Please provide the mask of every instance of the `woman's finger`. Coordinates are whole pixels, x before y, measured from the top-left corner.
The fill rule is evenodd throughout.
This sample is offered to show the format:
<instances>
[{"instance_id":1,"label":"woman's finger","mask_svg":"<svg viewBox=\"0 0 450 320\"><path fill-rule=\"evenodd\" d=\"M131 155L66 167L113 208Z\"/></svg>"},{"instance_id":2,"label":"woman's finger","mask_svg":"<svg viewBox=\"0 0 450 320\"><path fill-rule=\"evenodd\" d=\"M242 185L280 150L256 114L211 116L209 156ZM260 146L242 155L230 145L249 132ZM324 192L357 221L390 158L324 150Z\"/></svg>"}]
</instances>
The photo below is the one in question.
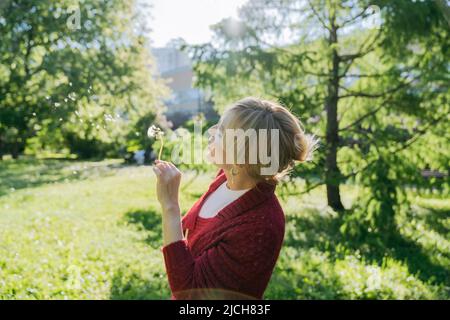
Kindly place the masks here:
<instances>
[{"instance_id":1,"label":"woman's finger","mask_svg":"<svg viewBox=\"0 0 450 320\"><path fill-rule=\"evenodd\" d=\"M170 167L170 162L164 161L161 162L167 167Z\"/></svg>"},{"instance_id":2,"label":"woman's finger","mask_svg":"<svg viewBox=\"0 0 450 320\"><path fill-rule=\"evenodd\" d=\"M179 171L176 166L172 163L170 162L166 162L168 168L171 172L174 175L178 173Z\"/></svg>"},{"instance_id":3,"label":"woman's finger","mask_svg":"<svg viewBox=\"0 0 450 320\"><path fill-rule=\"evenodd\" d=\"M176 169L176 166L172 163L171 162L167 162L168 166L169 166L174 169Z\"/></svg>"},{"instance_id":4,"label":"woman's finger","mask_svg":"<svg viewBox=\"0 0 450 320\"><path fill-rule=\"evenodd\" d=\"M165 168L166 164L166 162L161 160L155 160L155 165L159 167L161 169Z\"/></svg>"},{"instance_id":5,"label":"woman's finger","mask_svg":"<svg viewBox=\"0 0 450 320\"><path fill-rule=\"evenodd\" d=\"M173 173L176 169L173 169L167 162L163 162L161 161L155 166L159 169L161 178L167 178L171 177Z\"/></svg>"},{"instance_id":6,"label":"woman's finger","mask_svg":"<svg viewBox=\"0 0 450 320\"><path fill-rule=\"evenodd\" d=\"M173 171L175 175L181 175L181 172L172 162L171 165Z\"/></svg>"},{"instance_id":7,"label":"woman's finger","mask_svg":"<svg viewBox=\"0 0 450 320\"><path fill-rule=\"evenodd\" d=\"M153 169L153 170L155 173L158 178L161 174L161 171L158 167L154 166Z\"/></svg>"},{"instance_id":8,"label":"woman's finger","mask_svg":"<svg viewBox=\"0 0 450 320\"><path fill-rule=\"evenodd\" d=\"M163 161L162 163L161 161L157 163L156 166L157 167L162 171L164 171L167 167L167 166Z\"/></svg>"},{"instance_id":9,"label":"woman's finger","mask_svg":"<svg viewBox=\"0 0 450 320\"><path fill-rule=\"evenodd\" d=\"M168 162L169 166L174 169L174 170L179 171L179 170L176 165L171 162Z\"/></svg>"}]
</instances>

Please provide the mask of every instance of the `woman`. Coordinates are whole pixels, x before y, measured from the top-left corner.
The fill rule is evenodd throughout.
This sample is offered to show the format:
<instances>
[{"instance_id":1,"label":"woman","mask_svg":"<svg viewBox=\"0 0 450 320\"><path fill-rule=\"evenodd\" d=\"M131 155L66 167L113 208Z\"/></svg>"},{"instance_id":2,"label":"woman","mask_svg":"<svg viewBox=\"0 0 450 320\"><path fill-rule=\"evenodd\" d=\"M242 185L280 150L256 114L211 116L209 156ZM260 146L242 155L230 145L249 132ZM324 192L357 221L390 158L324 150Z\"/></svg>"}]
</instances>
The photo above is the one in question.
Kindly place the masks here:
<instances>
[{"instance_id":1,"label":"woman","mask_svg":"<svg viewBox=\"0 0 450 320\"><path fill-rule=\"evenodd\" d=\"M300 121L285 108L277 103L250 97L236 102L225 112L218 123L209 130L211 136L208 147L209 157L219 168L219 172L209 188L185 215L181 219L178 198L181 175L180 171L171 163L157 160L154 169L157 179L157 197L162 207L163 243L162 250L173 299L262 299L279 255L284 236L285 220L283 211L274 192L278 182L293 166L295 160L303 162L309 159L316 143L312 137L304 133ZM244 139L238 144L235 139L226 139L236 131L257 132L257 140ZM270 166L261 151L265 148L272 164L277 163L276 171L262 170Z\"/></svg>"}]
</instances>

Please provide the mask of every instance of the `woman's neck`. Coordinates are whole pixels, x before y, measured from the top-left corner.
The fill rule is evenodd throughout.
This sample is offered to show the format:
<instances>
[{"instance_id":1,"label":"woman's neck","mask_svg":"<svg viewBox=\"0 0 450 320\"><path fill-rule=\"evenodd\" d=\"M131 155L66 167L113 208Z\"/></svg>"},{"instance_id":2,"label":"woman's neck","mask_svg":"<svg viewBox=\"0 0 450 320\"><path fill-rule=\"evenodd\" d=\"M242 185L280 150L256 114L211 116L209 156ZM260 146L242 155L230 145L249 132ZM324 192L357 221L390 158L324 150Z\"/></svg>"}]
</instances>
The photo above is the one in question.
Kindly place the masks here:
<instances>
[{"instance_id":1,"label":"woman's neck","mask_svg":"<svg viewBox=\"0 0 450 320\"><path fill-rule=\"evenodd\" d=\"M247 174L242 170L239 171L239 173L233 176L231 173L231 170L224 170L224 172L227 178L227 187L231 190L240 190L249 189L253 188L256 184L256 182Z\"/></svg>"}]
</instances>

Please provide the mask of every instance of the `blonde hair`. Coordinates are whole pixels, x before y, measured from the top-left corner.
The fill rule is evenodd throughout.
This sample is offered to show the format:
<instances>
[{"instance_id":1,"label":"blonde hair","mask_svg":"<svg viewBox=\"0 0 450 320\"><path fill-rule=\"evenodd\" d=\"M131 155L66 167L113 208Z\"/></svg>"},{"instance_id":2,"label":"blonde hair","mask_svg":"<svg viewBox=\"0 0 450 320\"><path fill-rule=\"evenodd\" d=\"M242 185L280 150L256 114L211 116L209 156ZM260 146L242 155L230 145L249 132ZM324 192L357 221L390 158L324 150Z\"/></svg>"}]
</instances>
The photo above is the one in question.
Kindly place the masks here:
<instances>
[{"instance_id":1,"label":"blonde hair","mask_svg":"<svg viewBox=\"0 0 450 320\"><path fill-rule=\"evenodd\" d=\"M278 172L273 175L262 175L261 172L262 165L258 155L257 164L250 164L247 160L244 166L248 174L257 181L264 181L275 184L295 166L295 161L304 162L312 159L313 152L317 147L317 139L312 135L306 134L299 119L292 114L287 108L278 103L253 97L248 97L238 101L229 107L224 113L221 119L221 126L226 129L244 129L242 130L254 129L257 131L261 129L267 129L266 132L271 132L272 129L278 129L279 135L279 163ZM270 133L266 140L270 156L272 156ZM246 160L249 156L249 142L245 141Z\"/></svg>"}]
</instances>

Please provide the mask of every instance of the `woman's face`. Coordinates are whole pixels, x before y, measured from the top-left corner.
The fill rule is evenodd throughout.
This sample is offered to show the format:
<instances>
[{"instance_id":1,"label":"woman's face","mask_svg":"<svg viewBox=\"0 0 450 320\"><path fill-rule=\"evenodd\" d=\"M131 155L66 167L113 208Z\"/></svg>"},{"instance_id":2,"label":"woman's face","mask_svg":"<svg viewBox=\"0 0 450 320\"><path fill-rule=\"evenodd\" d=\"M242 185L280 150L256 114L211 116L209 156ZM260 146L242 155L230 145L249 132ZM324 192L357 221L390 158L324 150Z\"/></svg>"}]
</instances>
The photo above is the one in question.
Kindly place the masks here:
<instances>
[{"instance_id":1,"label":"woman's face","mask_svg":"<svg viewBox=\"0 0 450 320\"><path fill-rule=\"evenodd\" d=\"M230 117L231 117L229 113L225 113L221 118L218 123L210 127L207 131L209 136L208 139L208 157L213 164L220 168L227 170L231 168L233 164L231 163L227 163L227 150L231 153L235 153L235 147L233 143L231 143L229 151L227 143L228 140L225 136L225 132L229 130Z\"/></svg>"},{"instance_id":2,"label":"woman's face","mask_svg":"<svg viewBox=\"0 0 450 320\"><path fill-rule=\"evenodd\" d=\"M208 134L208 157L211 162L217 165L216 161L215 160L216 151L218 148L218 142L220 138L221 140L221 133L219 129L219 127L220 121L216 124L212 126L207 130Z\"/></svg>"},{"instance_id":3,"label":"woman's face","mask_svg":"<svg viewBox=\"0 0 450 320\"><path fill-rule=\"evenodd\" d=\"M210 127L207 131L209 136L208 139L208 157L212 163L221 168L227 169L227 167L224 162L225 162L226 156L224 145L224 133L225 129L223 126L224 121L223 116L217 124ZM222 152L222 159L218 153L217 152Z\"/></svg>"}]
</instances>

